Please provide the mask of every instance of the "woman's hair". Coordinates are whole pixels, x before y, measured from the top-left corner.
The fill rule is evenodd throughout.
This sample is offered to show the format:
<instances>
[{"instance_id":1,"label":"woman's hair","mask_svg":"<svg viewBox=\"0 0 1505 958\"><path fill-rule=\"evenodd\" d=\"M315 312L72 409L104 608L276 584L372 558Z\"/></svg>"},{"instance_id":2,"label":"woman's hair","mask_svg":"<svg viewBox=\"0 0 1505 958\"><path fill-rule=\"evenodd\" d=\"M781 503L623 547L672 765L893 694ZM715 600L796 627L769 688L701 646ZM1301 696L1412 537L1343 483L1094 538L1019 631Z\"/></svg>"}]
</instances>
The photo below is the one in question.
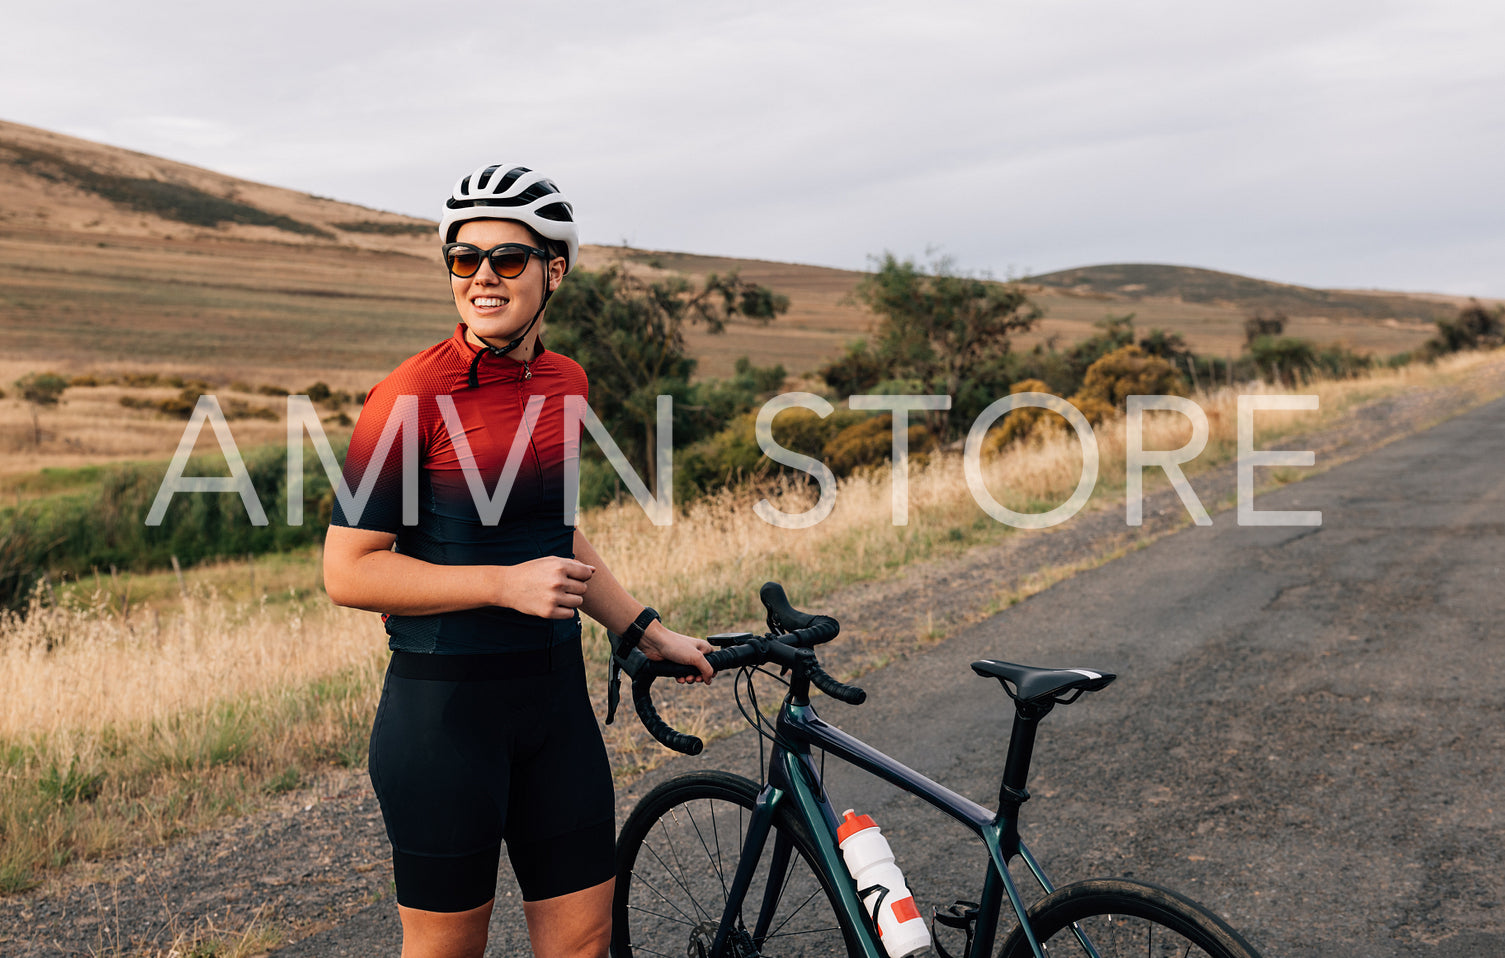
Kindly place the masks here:
<instances>
[{"instance_id":1,"label":"woman's hair","mask_svg":"<svg viewBox=\"0 0 1505 958\"><path fill-rule=\"evenodd\" d=\"M550 259L557 258L565 258L568 267L569 261L568 250L564 243L543 237L539 233L526 223L522 223L531 235L536 246L548 250Z\"/></svg>"}]
</instances>

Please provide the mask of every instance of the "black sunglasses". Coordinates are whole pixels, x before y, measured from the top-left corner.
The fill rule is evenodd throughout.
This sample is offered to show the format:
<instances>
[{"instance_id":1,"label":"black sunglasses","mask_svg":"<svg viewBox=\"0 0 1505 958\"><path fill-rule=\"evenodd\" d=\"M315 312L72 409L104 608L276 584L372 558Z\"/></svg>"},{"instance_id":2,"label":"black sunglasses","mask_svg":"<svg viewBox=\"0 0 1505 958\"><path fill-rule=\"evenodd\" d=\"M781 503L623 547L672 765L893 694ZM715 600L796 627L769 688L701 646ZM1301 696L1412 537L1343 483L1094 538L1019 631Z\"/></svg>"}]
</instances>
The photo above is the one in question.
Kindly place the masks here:
<instances>
[{"instance_id":1,"label":"black sunglasses","mask_svg":"<svg viewBox=\"0 0 1505 958\"><path fill-rule=\"evenodd\" d=\"M547 264L551 256L547 250L518 243L506 243L484 250L472 244L458 242L443 245L441 251L449 271L454 277L469 278L477 273L483 260L489 261L492 270L498 277L507 279L519 277L527 267L530 256L537 255Z\"/></svg>"}]
</instances>

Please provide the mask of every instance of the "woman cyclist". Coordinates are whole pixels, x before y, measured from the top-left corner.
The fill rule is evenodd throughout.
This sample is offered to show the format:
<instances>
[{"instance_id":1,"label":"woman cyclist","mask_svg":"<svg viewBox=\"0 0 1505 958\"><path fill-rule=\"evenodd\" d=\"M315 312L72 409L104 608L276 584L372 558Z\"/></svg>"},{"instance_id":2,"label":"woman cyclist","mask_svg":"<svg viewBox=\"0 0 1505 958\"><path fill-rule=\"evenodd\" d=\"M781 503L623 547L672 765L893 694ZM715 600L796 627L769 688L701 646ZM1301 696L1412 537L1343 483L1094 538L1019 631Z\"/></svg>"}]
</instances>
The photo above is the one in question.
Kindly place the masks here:
<instances>
[{"instance_id":1,"label":"woman cyclist","mask_svg":"<svg viewBox=\"0 0 1505 958\"><path fill-rule=\"evenodd\" d=\"M540 956L607 954L613 885L614 803L608 758L584 686L579 611L638 645L648 657L694 665L709 682L708 643L670 630L619 584L592 544L572 525L564 502L567 438L566 397L587 395L586 375L576 363L543 347L540 319L550 295L578 260L579 244L572 206L551 180L526 167L499 163L462 178L447 201L439 227L459 320L452 337L408 359L370 392L350 442L342 481L354 496L336 505L325 548L325 588L337 604L382 612L392 654L372 732L369 769L390 839L405 958L483 955L503 841L519 882L533 951Z\"/></svg>"}]
</instances>

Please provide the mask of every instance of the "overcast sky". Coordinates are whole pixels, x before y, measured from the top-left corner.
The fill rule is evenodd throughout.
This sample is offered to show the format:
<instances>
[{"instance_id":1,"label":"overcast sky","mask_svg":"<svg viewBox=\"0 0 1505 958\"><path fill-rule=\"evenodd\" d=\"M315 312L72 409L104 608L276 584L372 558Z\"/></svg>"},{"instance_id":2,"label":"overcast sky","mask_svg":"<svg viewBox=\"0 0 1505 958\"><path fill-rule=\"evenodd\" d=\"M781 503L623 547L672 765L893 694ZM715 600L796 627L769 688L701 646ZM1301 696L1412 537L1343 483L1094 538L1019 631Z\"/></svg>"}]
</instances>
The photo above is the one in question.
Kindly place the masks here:
<instances>
[{"instance_id":1,"label":"overcast sky","mask_svg":"<svg viewBox=\"0 0 1505 958\"><path fill-rule=\"evenodd\" d=\"M370 206L434 218L458 176L488 162L521 162L549 173L574 201L584 240L862 268L872 254L950 255L962 268L1005 276L1107 262L1162 262L1204 266L1300 284L1505 294L1505 5L1496 0L1319 0L978 3L333 3L312 0L225 4L76 0L67 4L10 4L0 34L0 117Z\"/></svg>"}]
</instances>

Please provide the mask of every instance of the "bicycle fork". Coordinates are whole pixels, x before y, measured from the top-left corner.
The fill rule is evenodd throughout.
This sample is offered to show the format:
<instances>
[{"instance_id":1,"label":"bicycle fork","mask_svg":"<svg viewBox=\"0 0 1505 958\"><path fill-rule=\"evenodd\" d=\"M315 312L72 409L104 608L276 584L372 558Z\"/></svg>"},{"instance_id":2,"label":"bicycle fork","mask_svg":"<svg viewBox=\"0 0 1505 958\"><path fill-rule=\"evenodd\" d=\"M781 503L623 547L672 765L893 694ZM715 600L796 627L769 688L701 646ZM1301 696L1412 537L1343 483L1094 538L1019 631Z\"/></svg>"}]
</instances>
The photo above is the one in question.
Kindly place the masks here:
<instances>
[{"instance_id":1,"label":"bicycle fork","mask_svg":"<svg viewBox=\"0 0 1505 958\"><path fill-rule=\"evenodd\" d=\"M782 788L770 781L760 792L749 822L740 862L727 895L727 901L710 953L713 958L734 954L728 948L732 935L742 928L741 905L750 887L767 843L768 836L783 801L790 800L795 803L795 818L810 822L821 822L833 816L825 800L809 788ZM779 929L769 927L780 900L790 858L794 851L793 837L785 831L776 832L768 868L768 878L751 935L752 944L761 951L763 942ZM846 875L846 866L827 829L812 829L812 837L820 867L836 878ZM776 758L770 769L770 779L789 782L792 777L801 774L801 758L794 753L786 752ZM836 880L834 884L846 915L861 916L864 911L852 882ZM858 933L862 958L887 958L870 934Z\"/></svg>"}]
</instances>

